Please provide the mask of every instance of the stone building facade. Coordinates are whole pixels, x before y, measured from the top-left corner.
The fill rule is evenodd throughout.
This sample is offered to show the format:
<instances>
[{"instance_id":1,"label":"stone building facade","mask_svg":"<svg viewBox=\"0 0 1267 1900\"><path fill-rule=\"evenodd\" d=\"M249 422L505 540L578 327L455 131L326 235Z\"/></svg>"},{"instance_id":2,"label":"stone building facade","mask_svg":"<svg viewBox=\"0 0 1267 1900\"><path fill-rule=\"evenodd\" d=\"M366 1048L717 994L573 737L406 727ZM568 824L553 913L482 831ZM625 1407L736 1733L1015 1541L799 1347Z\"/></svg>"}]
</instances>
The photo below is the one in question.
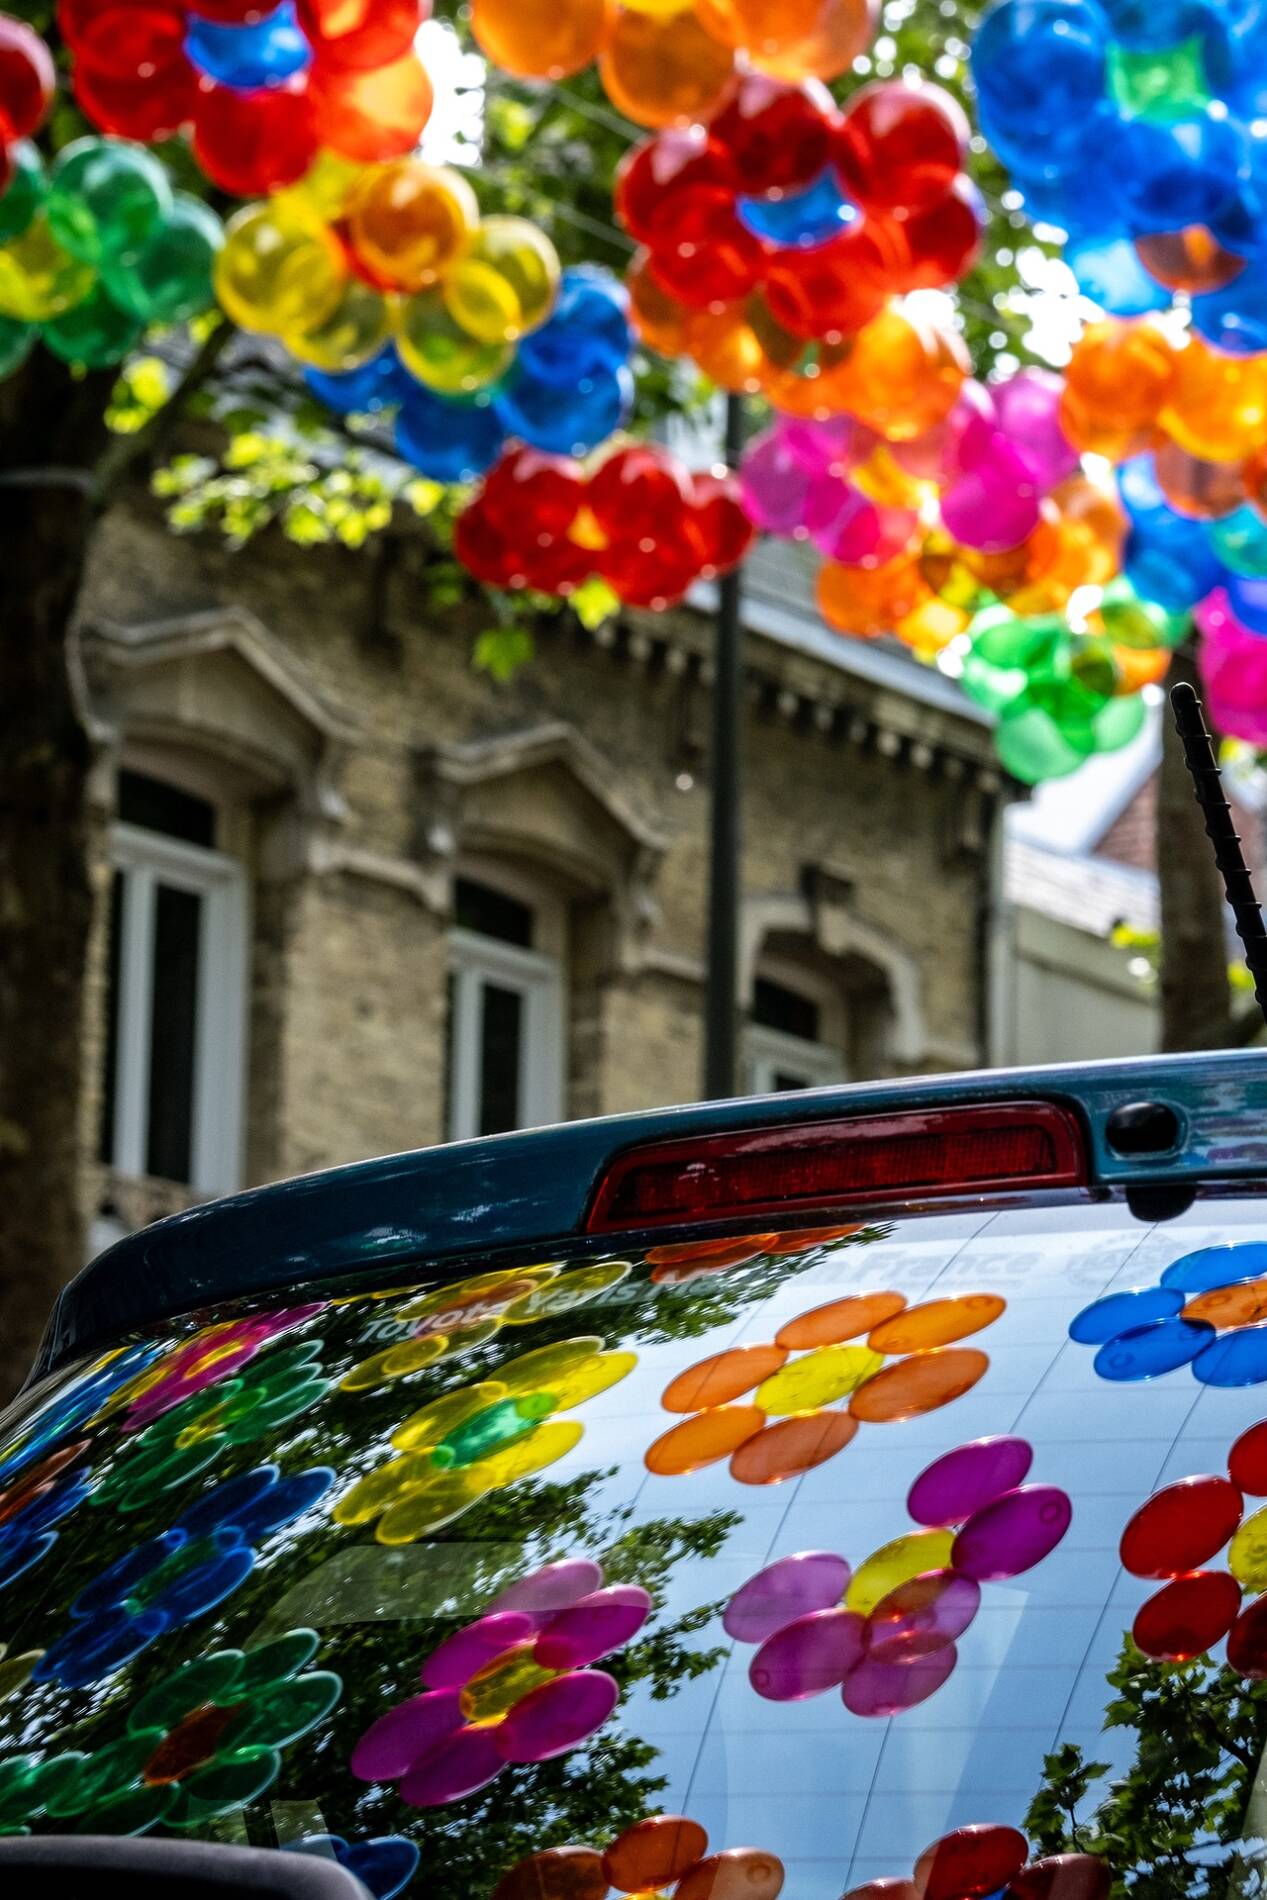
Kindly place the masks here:
<instances>
[{"instance_id":1,"label":"stone building facade","mask_svg":"<svg viewBox=\"0 0 1267 1900\"><path fill-rule=\"evenodd\" d=\"M279 1176L500 1127L692 1100L701 1091L711 624L692 607L586 632L563 618L541 632L536 659L504 686L472 669L473 612L427 615L421 535L370 552L302 551L270 536L242 552L172 537L145 505L107 520L91 572L83 630L84 669L101 748L96 790L104 823L85 1106L98 1238L200 1197ZM829 636L798 601L804 582L782 555L758 561L748 597L741 979L746 1083L760 1089L960 1067L990 1059L990 949L997 909L1001 786L985 722L948 681L889 653Z\"/></svg>"}]
</instances>

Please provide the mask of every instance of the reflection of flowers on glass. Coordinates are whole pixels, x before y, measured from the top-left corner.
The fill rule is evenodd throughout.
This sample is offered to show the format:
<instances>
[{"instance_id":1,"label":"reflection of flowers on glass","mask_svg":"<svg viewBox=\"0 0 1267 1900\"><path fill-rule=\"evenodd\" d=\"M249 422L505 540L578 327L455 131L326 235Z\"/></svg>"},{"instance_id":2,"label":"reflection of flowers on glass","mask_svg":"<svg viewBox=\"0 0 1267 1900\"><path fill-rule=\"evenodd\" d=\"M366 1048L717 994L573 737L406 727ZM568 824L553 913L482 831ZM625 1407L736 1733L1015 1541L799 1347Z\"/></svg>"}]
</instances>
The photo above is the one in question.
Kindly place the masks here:
<instances>
[{"instance_id":1,"label":"reflection of flowers on glass","mask_svg":"<svg viewBox=\"0 0 1267 1900\"><path fill-rule=\"evenodd\" d=\"M846 1708L859 1716L888 1717L926 1701L949 1677L957 1662L956 1643L977 1616L983 1583L1011 1579L1040 1563L1064 1536L1073 1515L1067 1494L1055 1486L1024 1483L1034 1455L1027 1441L997 1436L967 1443L937 1459L919 1475L907 1496L908 1512L919 1528L884 1544L853 1572L845 1558L829 1551L802 1552L780 1559L744 1583L731 1599L722 1619L727 1633L739 1641L759 1645L748 1672L757 1694L775 1701L799 1700L839 1687Z\"/></svg>"},{"instance_id":2,"label":"reflection of flowers on glass","mask_svg":"<svg viewBox=\"0 0 1267 1900\"><path fill-rule=\"evenodd\" d=\"M255 1356L269 1341L324 1310L324 1302L318 1301L205 1326L114 1397L114 1407L127 1406L122 1428L129 1431L141 1429L185 1399L228 1377Z\"/></svg>"},{"instance_id":3,"label":"reflection of flowers on glass","mask_svg":"<svg viewBox=\"0 0 1267 1900\"><path fill-rule=\"evenodd\" d=\"M651 1247L645 1254L645 1262L651 1269L651 1279L658 1284L681 1285L706 1276L751 1263L760 1258L795 1254L833 1243L862 1231L858 1224L829 1228L799 1230L696 1241Z\"/></svg>"},{"instance_id":4,"label":"reflection of flowers on glass","mask_svg":"<svg viewBox=\"0 0 1267 1900\"><path fill-rule=\"evenodd\" d=\"M217 1606L241 1586L255 1565L254 1542L302 1515L328 1490L336 1475L330 1468L315 1468L283 1479L275 1466L267 1464L213 1487L168 1529L138 1545L97 1575L70 1604L71 1625L46 1651L32 1673L34 1681L54 1681L65 1687L81 1687L104 1678L170 1629L186 1625Z\"/></svg>"},{"instance_id":5,"label":"reflection of flowers on glass","mask_svg":"<svg viewBox=\"0 0 1267 1900\"><path fill-rule=\"evenodd\" d=\"M38 1648L13 1655L9 1654L8 1645L0 1641L0 1704L6 1700L27 1682L35 1665L44 1653Z\"/></svg>"},{"instance_id":6,"label":"reflection of flowers on glass","mask_svg":"<svg viewBox=\"0 0 1267 1900\"><path fill-rule=\"evenodd\" d=\"M391 1444L399 1454L359 1480L334 1506L333 1516L340 1524L355 1525L379 1519L375 1537L383 1544L409 1544L425 1533L451 1521L485 1495L553 1465L581 1440L584 1426L559 1414L596 1396L628 1375L636 1363L636 1353L602 1350L602 1339L589 1335L542 1347L507 1362L491 1380L453 1391L424 1405L392 1432Z\"/></svg>"},{"instance_id":7,"label":"reflection of flowers on glass","mask_svg":"<svg viewBox=\"0 0 1267 1900\"><path fill-rule=\"evenodd\" d=\"M1109 1382L1141 1382L1189 1364L1198 1382L1213 1387L1243 1387L1267 1381L1267 1301L1267 1241L1207 1247L1182 1256L1164 1270L1157 1285L1104 1295L1077 1313L1068 1330L1074 1342L1096 1347L1094 1370Z\"/></svg>"},{"instance_id":8,"label":"reflection of flowers on glass","mask_svg":"<svg viewBox=\"0 0 1267 1900\"><path fill-rule=\"evenodd\" d=\"M1167 1485L1153 1494L1128 1522L1120 1540L1121 1562L1134 1577L1162 1581L1162 1587L1142 1605L1133 1622L1132 1637L1143 1654L1157 1661L1184 1662L1209 1651L1226 1637L1228 1666L1249 1679L1267 1678L1267 1505L1244 1517L1245 1497L1267 1497L1267 1419L1248 1428L1231 1446L1227 1474L1198 1474ZM1207 1568L1227 1546L1226 1569ZM1242 1595L1255 1599L1242 1608Z\"/></svg>"},{"instance_id":9,"label":"reflection of flowers on glass","mask_svg":"<svg viewBox=\"0 0 1267 1900\"><path fill-rule=\"evenodd\" d=\"M511 1868L494 1889L492 1900L603 1900L612 1888L625 1895L664 1895L671 1887L675 1900L776 1900L784 1884L784 1868L778 1857L759 1848L739 1847L709 1854L707 1831L693 1819L661 1814L641 1821L622 1832L606 1849L571 1845L547 1849L525 1858Z\"/></svg>"},{"instance_id":10,"label":"reflection of flowers on glass","mask_svg":"<svg viewBox=\"0 0 1267 1900\"><path fill-rule=\"evenodd\" d=\"M351 1773L364 1781L399 1781L401 1798L411 1806L430 1807L457 1800L486 1786L507 1764L540 1762L570 1751L592 1736L615 1707L620 1691L613 1677L589 1666L626 1644L644 1624L652 1603L646 1591L628 1584L603 1588L603 1570L593 1561L572 1558L537 1570L502 1592L479 1619L456 1631L422 1664L424 1693L392 1708L363 1734L351 1756Z\"/></svg>"},{"instance_id":11,"label":"reflection of flowers on glass","mask_svg":"<svg viewBox=\"0 0 1267 1900\"><path fill-rule=\"evenodd\" d=\"M94 1503L112 1505L126 1512L145 1508L164 1493L178 1488L212 1463L226 1445L240 1445L270 1435L315 1404L329 1388L320 1368L320 1340L294 1342L253 1359L234 1374L195 1391L148 1424L118 1456L94 1495Z\"/></svg>"},{"instance_id":12,"label":"reflection of flowers on glass","mask_svg":"<svg viewBox=\"0 0 1267 1900\"><path fill-rule=\"evenodd\" d=\"M91 1467L69 1469L88 1448L88 1440L78 1440L49 1452L35 1464L24 1467L0 1492L0 1591L40 1561L55 1545L58 1533L51 1527L69 1514L91 1491Z\"/></svg>"},{"instance_id":13,"label":"reflection of flowers on glass","mask_svg":"<svg viewBox=\"0 0 1267 1900\"><path fill-rule=\"evenodd\" d=\"M303 1853L335 1861L361 1882L376 1900L393 1900L409 1882L418 1867L420 1852L416 1844L398 1833L350 1843L341 1836L311 1835L282 1845L283 1851Z\"/></svg>"},{"instance_id":14,"label":"reflection of flowers on glass","mask_svg":"<svg viewBox=\"0 0 1267 1900\"><path fill-rule=\"evenodd\" d=\"M678 1476L729 1457L731 1475L747 1484L774 1484L826 1461L853 1439L861 1422L882 1423L926 1414L964 1395L983 1375L989 1363L985 1352L956 1344L993 1323L1006 1308L1003 1298L986 1292L933 1300L910 1308L899 1292L879 1291L842 1298L797 1316L782 1327L773 1341L732 1348L705 1359L673 1378L661 1396L665 1410L688 1415L651 1444L644 1461L656 1475Z\"/></svg>"},{"instance_id":15,"label":"reflection of flowers on glass","mask_svg":"<svg viewBox=\"0 0 1267 1900\"><path fill-rule=\"evenodd\" d=\"M162 1349L152 1344L111 1350L101 1355L80 1375L20 1420L15 1436L0 1448L0 1481L7 1478L66 1435L93 1421L115 1393L147 1369Z\"/></svg>"},{"instance_id":16,"label":"reflection of flowers on glass","mask_svg":"<svg viewBox=\"0 0 1267 1900\"><path fill-rule=\"evenodd\" d=\"M501 1328L559 1316L597 1298L624 1279L631 1269L627 1261L606 1261L564 1272L554 1263L481 1274L432 1291L395 1309L394 1318L410 1328L409 1336L370 1356L349 1371L339 1383L348 1391L367 1390L413 1374L447 1356L485 1342Z\"/></svg>"},{"instance_id":17,"label":"reflection of flowers on glass","mask_svg":"<svg viewBox=\"0 0 1267 1900\"><path fill-rule=\"evenodd\" d=\"M69 1753L42 1759L30 1755L5 1763L0 1790L0 1828L31 1820L42 1811L53 1822L74 1819L82 1831L116 1834L142 1833L159 1822L168 1828L193 1829L256 1798L274 1782L281 1768L281 1749L311 1730L338 1701L342 1686L339 1676L327 1671L300 1673L318 1648L318 1637L310 1630L295 1630L248 1651L226 1650L190 1661L157 1682L130 1709L125 1733L90 1753Z\"/></svg>"},{"instance_id":18,"label":"reflection of flowers on glass","mask_svg":"<svg viewBox=\"0 0 1267 1900\"><path fill-rule=\"evenodd\" d=\"M933 1841L916 1859L911 1879L891 1878L850 1889L842 1900L880 1900L880 1895L919 1896L919 1900L963 1900L967 1896L1006 1892L1009 1900L1107 1900L1113 1877L1106 1861L1092 1854L1061 1854L1028 1861L1029 1842L1017 1829L999 1824L983 1823L963 1826Z\"/></svg>"}]
</instances>

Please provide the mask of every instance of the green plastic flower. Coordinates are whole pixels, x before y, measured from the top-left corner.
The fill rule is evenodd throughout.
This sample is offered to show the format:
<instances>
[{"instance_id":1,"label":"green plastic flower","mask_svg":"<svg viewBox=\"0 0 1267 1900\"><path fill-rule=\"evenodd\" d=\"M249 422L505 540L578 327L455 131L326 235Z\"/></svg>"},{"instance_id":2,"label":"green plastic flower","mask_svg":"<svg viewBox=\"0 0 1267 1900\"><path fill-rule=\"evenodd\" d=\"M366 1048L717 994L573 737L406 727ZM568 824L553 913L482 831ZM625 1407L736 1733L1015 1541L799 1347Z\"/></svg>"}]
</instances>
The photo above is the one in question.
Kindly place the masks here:
<instances>
[{"instance_id":1,"label":"green plastic flower","mask_svg":"<svg viewBox=\"0 0 1267 1900\"><path fill-rule=\"evenodd\" d=\"M94 1501L127 1512L139 1510L181 1486L213 1463L226 1445L239 1445L276 1433L279 1428L317 1403L330 1387L320 1368L320 1340L295 1342L252 1360L229 1378L195 1392L155 1419L119 1454L93 1495Z\"/></svg>"},{"instance_id":2,"label":"green plastic flower","mask_svg":"<svg viewBox=\"0 0 1267 1900\"><path fill-rule=\"evenodd\" d=\"M424 1405L396 1428L390 1441L397 1454L364 1476L336 1501L332 1514L339 1525L359 1525L378 1519L376 1539L386 1545L405 1545L455 1519L485 1495L545 1469L566 1455L584 1436L581 1422L560 1415L601 1393L628 1375L638 1361L633 1351L604 1351L601 1337L586 1336L542 1347L508 1361L487 1381L457 1389Z\"/></svg>"},{"instance_id":3,"label":"green plastic flower","mask_svg":"<svg viewBox=\"0 0 1267 1900\"><path fill-rule=\"evenodd\" d=\"M42 1759L28 1754L0 1762L0 1833L24 1833L41 1816L57 1831L139 1835L161 1822L166 1828L193 1829L260 1796L280 1772L282 1748L310 1731L340 1699L341 1677L329 1671L301 1672L319 1645L312 1630L295 1630L249 1651L226 1650L188 1662L154 1685L131 1709L125 1732L91 1753L69 1752Z\"/></svg>"}]
</instances>

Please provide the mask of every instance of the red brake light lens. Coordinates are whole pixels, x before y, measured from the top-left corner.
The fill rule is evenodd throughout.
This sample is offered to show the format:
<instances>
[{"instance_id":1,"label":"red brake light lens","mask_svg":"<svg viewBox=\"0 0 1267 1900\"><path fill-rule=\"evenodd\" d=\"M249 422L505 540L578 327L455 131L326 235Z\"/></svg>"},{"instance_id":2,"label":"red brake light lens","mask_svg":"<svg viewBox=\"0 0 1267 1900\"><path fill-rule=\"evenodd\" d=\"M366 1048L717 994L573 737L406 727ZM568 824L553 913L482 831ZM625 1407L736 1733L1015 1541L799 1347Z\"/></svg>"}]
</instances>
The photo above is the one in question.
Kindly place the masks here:
<instances>
[{"instance_id":1,"label":"red brake light lens","mask_svg":"<svg viewBox=\"0 0 1267 1900\"><path fill-rule=\"evenodd\" d=\"M600 1178L584 1225L587 1232L601 1232L838 1208L844 1204L914 1201L1007 1190L1084 1186L1088 1171L1080 1126L1071 1111L1049 1102L1016 1102L922 1110L700 1136L651 1143L618 1156Z\"/></svg>"}]
</instances>

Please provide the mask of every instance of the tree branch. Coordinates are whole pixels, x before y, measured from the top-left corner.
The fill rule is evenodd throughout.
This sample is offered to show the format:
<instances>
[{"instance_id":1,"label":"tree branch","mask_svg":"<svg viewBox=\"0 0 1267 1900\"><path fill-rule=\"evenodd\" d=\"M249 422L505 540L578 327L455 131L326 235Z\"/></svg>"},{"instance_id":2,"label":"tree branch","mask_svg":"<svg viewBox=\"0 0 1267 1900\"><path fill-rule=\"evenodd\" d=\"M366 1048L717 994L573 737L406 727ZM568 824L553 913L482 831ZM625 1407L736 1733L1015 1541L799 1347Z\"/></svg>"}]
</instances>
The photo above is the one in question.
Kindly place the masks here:
<instances>
[{"instance_id":1,"label":"tree branch","mask_svg":"<svg viewBox=\"0 0 1267 1900\"><path fill-rule=\"evenodd\" d=\"M1251 1748L1237 1742L1225 1733L1209 1713L1194 1701L1191 1712L1202 1729L1222 1750L1238 1761L1252 1774L1257 1773L1258 1757Z\"/></svg>"},{"instance_id":2,"label":"tree branch","mask_svg":"<svg viewBox=\"0 0 1267 1900\"><path fill-rule=\"evenodd\" d=\"M1251 1045L1262 1032L1264 1028L1264 1015L1257 1002L1236 1014L1232 1024L1232 1046L1242 1048Z\"/></svg>"},{"instance_id":3,"label":"tree branch","mask_svg":"<svg viewBox=\"0 0 1267 1900\"><path fill-rule=\"evenodd\" d=\"M160 454L172 437L190 397L205 385L230 342L238 333L236 326L224 319L210 332L183 370L167 402L134 435L113 437L100 457L95 471L97 508L103 512L110 505L125 480L143 460Z\"/></svg>"}]
</instances>

